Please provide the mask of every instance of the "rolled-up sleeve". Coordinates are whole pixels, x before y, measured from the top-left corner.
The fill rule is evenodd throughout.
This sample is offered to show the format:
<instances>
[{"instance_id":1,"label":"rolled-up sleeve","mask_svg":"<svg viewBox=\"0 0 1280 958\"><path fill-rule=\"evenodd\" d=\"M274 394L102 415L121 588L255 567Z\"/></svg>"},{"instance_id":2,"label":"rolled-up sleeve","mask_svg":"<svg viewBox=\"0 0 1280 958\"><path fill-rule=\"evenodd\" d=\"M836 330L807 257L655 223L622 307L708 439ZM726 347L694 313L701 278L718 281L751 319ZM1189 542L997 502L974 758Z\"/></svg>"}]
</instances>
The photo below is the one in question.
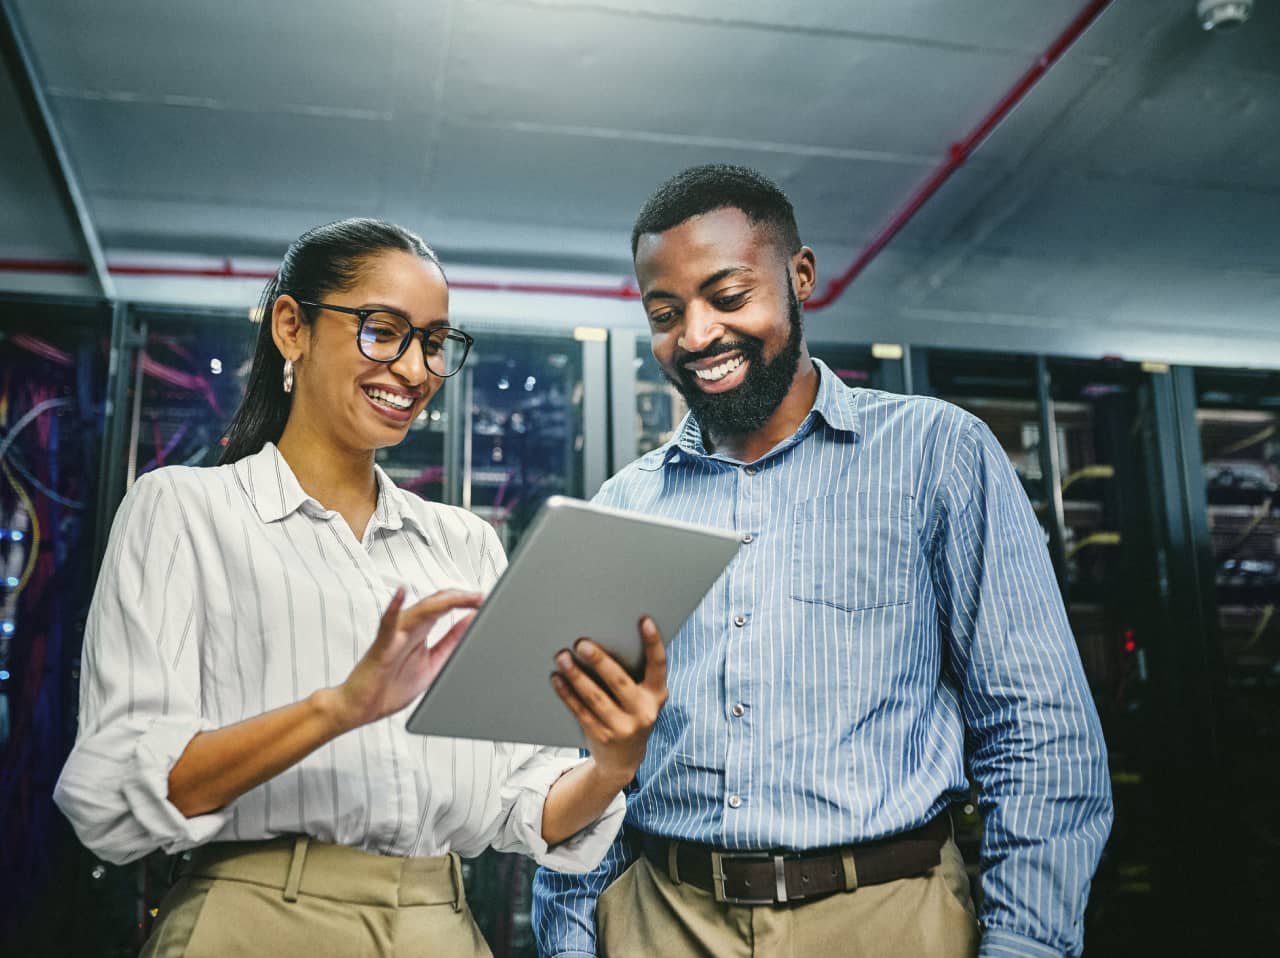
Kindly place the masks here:
<instances>
[{"instance_id":1,"label":"rolled-up sleeve","mask_svg":"<svg viewBox=\"0 0 1280 958\"><path fill-rule=\"evenodd\" d=\"M586 760L570 750L539 748L530 754L522 749L517 754L527 756L507 777L502 787L501 802L505 815L494 847L500 851L520 852L534 858L539 865L564 873L586 873L599 865L617 837L625 816L626 805L624 795L620 792L596 821L556 846L548 846L542 836L542 823L545 801L552 785L564 774Z\"/></svg>"},{"instance_id":2,"label":"rolled-up sleeve","mask_svg":"<svg viewBox=\"0 0 1280 958\"><path fill-rule=\"evenodd\" d=\"M198 634L205 620L183 506L174 478L161 472L142 477L126 497L116 517L88 617L82 659L78 739L57 783L54 798L85 846L107 861L124 864L159 848L172 854L208 841L229 821L229 809L187 819L168 799L168 774L193 737L212 725L202 717Z\"/></svg>"}]
</instances>

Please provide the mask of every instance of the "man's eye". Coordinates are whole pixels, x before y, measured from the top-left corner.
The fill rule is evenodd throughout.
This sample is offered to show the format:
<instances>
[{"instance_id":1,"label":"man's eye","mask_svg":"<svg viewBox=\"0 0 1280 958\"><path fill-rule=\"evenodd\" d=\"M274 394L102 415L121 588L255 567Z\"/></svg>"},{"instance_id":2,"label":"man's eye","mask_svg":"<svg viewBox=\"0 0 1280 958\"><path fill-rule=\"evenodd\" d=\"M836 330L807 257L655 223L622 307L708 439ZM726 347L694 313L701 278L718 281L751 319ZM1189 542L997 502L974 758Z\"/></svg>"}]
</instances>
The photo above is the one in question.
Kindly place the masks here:
<instances>
[{"instance_id":1,"label":"man's eye","mask_svg":"<svg viewBox=\"0 0 1280 958\"><path fill-rule=\"evenodd\" d=\"M731 309L741 304L746 295L746 291L735 293L717 297L713 300L713 304L718 308L723 309Z\"/></svg>"},{"instance_id":2,"label":"man's eye","mask_svg":"<svg viewBox=\"0 0 1280 958\"><path fill-rule=\"evenodd\" d=\"M664 325L674 320L677 314L673 311L669 311L658 314L650 315L650 321L652 325Z\"/></svg>"}]
</instances>

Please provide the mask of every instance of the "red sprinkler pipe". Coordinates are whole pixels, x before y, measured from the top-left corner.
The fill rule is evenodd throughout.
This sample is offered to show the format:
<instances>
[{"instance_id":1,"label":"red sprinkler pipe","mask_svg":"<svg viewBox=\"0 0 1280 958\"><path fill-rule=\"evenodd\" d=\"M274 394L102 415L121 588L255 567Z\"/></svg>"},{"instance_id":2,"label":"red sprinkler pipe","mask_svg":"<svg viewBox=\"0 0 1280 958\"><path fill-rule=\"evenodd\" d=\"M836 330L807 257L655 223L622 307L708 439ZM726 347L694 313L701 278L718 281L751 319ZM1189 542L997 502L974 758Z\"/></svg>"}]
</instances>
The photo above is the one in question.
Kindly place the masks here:
<instances>
[{"instance_id":1,"label":"red sprinkler pipe","mask_svg":"<svg viewBox=\"0 0 1280 958\"><path fill-rule=\"evenodd\" d=\"M1111 0L1092 0L1086 7L1001 99L997 104L962 141L950 145L946 159L925 182L891 218L844 272L830 281L824 291L806 302L806 310L821 309L833 303L879 254L990 134L1025 97L1037 83L1110 4Z\"/></svg>"}]
</instances>

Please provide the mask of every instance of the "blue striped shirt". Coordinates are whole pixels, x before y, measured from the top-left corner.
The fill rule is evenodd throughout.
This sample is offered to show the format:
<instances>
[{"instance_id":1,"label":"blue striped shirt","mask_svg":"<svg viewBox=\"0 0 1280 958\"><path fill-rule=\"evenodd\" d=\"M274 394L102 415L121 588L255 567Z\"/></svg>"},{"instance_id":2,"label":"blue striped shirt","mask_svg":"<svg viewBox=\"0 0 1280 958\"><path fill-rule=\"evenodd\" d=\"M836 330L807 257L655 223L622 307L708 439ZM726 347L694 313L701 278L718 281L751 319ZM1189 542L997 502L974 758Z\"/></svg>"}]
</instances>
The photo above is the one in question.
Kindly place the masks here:
<instances>
[{"instance_id":1,"label":"blue striped shirt","mask_svg":"<svg viewBox=\"0 0 1280 958\"><path fill-rule=\"evenodd\" d=\"M916 827L968 793L965 762L979 786L984 817L982 956L1078 955L1082 947L1082 919L1090 880L1110 827L1112 810L1104 742L1037 520L1003 451L982 421L943 401L848 388L817 361L821 381L814 407L794 435L750 465L706 452L696 421L687 417L675 439L634 462L607 483L597 498L603 504L744 531L751 538L670 645L669 700L660 716L628 803L627 824L652 833L734 849L806 849L870 841ZM633 860L621 837L598 869L583 876L540 871L535 882L534 923L543 955L593 955L596 898Z\"/></svg>"}]
</instances>

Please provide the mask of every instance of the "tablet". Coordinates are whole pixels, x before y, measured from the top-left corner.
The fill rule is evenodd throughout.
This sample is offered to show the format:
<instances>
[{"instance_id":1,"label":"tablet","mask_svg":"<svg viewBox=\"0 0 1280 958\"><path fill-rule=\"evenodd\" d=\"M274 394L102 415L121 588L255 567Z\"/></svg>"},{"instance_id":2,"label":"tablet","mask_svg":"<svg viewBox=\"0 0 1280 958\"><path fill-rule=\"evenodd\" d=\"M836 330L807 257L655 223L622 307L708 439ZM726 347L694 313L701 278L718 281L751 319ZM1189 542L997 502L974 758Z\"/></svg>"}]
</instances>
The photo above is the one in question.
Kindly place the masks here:
<instances>
[{"instance_id":1,"label":"tablet","mask_svg":"<svg viewBox=\"0 0 1280 958\"><path fill-rule=\"evenodd\" d=\"M585 744L580 726L549 684L557 652L588 636L636 674L644 662L638 622L647 613L669 642L716 582L742 543L739 533L631 513L555 495L545 503L453 654L408 719L407 728L417 734L579 748Z\"/></svg>"}]
</instances>

